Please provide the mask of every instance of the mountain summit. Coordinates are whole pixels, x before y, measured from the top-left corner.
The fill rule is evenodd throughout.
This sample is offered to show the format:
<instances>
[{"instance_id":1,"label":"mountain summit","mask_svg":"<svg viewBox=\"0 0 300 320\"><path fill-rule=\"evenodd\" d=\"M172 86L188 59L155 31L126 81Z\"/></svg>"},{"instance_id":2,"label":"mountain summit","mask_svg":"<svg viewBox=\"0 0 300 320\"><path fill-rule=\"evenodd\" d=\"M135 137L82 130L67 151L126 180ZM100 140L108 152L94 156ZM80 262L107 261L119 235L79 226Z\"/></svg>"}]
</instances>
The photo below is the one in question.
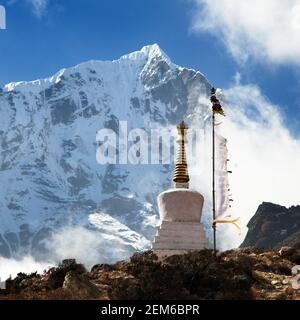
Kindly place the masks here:
<instances>
[{"instance_id":1,"label":"mountain summit","mask_svg":"<svg viewBox=\"0 0 300 320\"><path fill-rule=\"evenodd\" d=\"M154 126L173 127L198 109L200 127L210 111L207 106L198 102L209 96L211 86L200 72L175 65L155 43L113 61L89 61L60 71L49 78L32 81L10 83L0 90L0 139L1 143L0 166L0 255L6 257L17 257L30 254L38 259L57 260L65 257L69 254L83 261L94 256L94 261L110 261L126 257L131 253L148 247L155 234L158 221L156 202L157 194L171 185L170 180L172 169L169 165L100 165L96 160L96 154L99 143L96 139L96 132L103 128L111 129L119 134L119 121L127 121L128 131L133 128L150 128Z\"/></svg>"},{"instance_id":2,"label":"mountain summit","mask_svg":"<svg viewBox=\"0 0 300 320\"><path fill-rule=\"evenodd\" d=\"M154 44L152 45L144 46L141 50L130 53L123 56L119 59L137 60L141 60L143 59L149 61L153 59L159 59L168 62L168 64L172 65L172 63L170 59L166 53L160 48L158 44Z\"/></svg>"}]
</instances>

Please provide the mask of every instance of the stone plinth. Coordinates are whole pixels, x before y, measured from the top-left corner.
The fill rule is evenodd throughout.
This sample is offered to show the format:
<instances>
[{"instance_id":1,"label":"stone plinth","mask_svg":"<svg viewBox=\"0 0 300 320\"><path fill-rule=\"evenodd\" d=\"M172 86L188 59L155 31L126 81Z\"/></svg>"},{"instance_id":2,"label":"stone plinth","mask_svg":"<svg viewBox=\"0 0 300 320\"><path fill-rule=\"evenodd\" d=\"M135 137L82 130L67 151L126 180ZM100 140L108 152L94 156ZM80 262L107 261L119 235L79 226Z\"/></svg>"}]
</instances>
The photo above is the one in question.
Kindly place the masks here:
<instances>
[{"instance_id":1,"label":"stone plinth","mask_svg":"<svg viewBox=\"0 0 300 320\"><path fill-rule=\"evenodd\" d=\"M159 256L182 254L192 250L199 250L210 247L209 243L206 237L205 231L203 226L200 222L204 199L200 193L187 189L172 189L161 193L158 197L158 203L161 225L155 237L152 247L153 251Z\"/></svg>"}]
</instances>

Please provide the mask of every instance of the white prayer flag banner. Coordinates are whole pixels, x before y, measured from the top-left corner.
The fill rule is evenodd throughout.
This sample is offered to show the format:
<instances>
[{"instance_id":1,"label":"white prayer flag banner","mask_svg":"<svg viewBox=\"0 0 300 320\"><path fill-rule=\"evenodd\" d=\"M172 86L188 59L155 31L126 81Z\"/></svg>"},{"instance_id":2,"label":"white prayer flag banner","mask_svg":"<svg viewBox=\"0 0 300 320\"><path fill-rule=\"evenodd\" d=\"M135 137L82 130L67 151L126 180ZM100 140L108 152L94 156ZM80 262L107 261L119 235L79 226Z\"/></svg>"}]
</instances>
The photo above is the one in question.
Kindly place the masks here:
<instances>
[{"instance_id":1,"label":"white prayer flag banner","mask_svg":"<svg viewBox=\"0 0 300 320\"><path fill-rule=\"evenodd\" d=\"M229 207L229 193L228 172L227 166L228 152L227 147L226 143L227 143L226 139L219 134L215 133L215 190L216 212L216 218L223 217L225 213Z\"/></svg>"}]
</instances>

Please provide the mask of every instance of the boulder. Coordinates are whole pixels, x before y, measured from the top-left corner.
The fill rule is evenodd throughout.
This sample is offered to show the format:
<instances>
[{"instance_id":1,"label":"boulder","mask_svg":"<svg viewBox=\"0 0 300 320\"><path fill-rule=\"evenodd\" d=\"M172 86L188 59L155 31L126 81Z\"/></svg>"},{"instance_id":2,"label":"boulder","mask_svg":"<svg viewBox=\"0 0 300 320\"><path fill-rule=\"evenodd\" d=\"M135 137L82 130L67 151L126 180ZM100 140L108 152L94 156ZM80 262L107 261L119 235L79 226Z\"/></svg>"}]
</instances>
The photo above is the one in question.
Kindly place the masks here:
<instances>
[{"instance_id":1,"label":"boulder","mask_svg":"<svg viewBox=\"0 0 300 320\"><path fill-rule=\"evenodd\" d=\"M42 279L48 289L54 289L61 288L63 284L66 274L70 271L72 271L78 274L82 274L86 272L85 268L82 264L78 264L75 259L65 259L56 267L50 268L43 277Z\"/></svg>"},{"instance_id":2,"label":"boulder","mask_svg":"<svg viewBox=\"0 0 300 320\"><path fill-rule=\"evenodd\" d=\"M75 292L80 293L81 296L85 298L92 299L100 299L103 294L96 285L91 282L86 276L82 274L78 274L73 271L69 271L66 275L63 284L63 288L72 292Z\"/></svg>"}]
</instances>

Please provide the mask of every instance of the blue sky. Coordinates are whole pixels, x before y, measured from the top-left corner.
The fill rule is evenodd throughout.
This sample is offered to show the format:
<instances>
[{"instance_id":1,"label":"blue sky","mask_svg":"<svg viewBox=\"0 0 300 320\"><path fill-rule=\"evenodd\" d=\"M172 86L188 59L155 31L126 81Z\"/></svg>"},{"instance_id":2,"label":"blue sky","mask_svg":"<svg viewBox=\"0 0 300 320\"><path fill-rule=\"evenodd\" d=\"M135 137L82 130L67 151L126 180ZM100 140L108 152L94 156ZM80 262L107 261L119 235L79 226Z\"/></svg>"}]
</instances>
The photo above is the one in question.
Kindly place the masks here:
<instances>
[{"instance_id":1,"label":"blue sky","mask_svg":"<svg viewBox=\"0 0 300 320\"><path fill-rule=\"evenodd\" d=\"M284 121L293 133L298 135L300 124L299 82L297 78L299 74L298 51L291 57L284 52L261 46L259 48L266 51L266 55L260 55L254 47L260 45L264 41L268 44L268 38L262 38L261 43L257 43L252 39L245 43L238 36L232 41L227 39L228 35L222 33L221 28L235 32L234 27L226 19L226 14L233 14L228 7L219 6L220 12L213 7L215 1L195 0L78 0L74 1L40 0L0 0L0 4L6 6L7 16L7 30L0 30L0 86L12 81L29 80L50 76L61 68L71 66L90 59L108 60L115 59L124 54L138 49L147 44L158 43L174 62L180 65L200 70L215 87L226 88L230 87L237 72L241 75L241 84L256 84L261 90L262 94L283 111ZM276 12L276 7L266 8L257 3L257 7L263 10ZM250 33L254 30L250 20L248 25L241 26ZM245 51L250 57L243 58ZM289 4L299 0L288 0ZM285 36L293 41L289 33ZM272 26L265 25L273 32ZM259 27L259 20L254 22ZM235 46L239 46L237 54ZM240 36L247 38L247 34ZM258 38L261 33L258 29ZM278 51L281 55L278 59ZM237 18L232 16L232 20Z\"/></svg>"}]
</instances>

